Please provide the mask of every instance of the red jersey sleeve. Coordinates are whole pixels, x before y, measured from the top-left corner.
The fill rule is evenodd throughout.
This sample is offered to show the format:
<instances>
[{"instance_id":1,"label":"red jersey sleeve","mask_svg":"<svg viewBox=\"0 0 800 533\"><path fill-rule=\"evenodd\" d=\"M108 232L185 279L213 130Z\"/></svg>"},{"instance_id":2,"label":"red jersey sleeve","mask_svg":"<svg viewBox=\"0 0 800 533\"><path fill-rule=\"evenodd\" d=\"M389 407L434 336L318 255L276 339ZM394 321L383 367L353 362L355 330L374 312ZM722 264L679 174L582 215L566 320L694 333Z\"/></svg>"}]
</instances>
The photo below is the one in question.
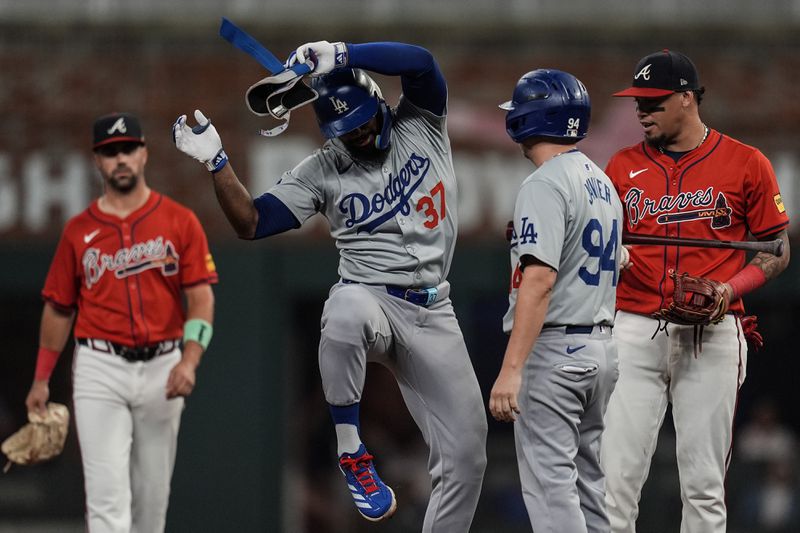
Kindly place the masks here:
<instances>
[{"instance_id":1,"label":"red jersey sleeve","mask_svg":"<svg viewBox=\"0 0 800 533\"><path fill-rule=\"evenodd\" d=\"M743 187L745 198L745 205L746 221L750 232L757 238L765 238L786 228L790 222L784 206L775 174L770 161L758 150L753 150L752 156L747 161Z\"/></svg>"},{"instance_id":2,"label":"red jersey sleeve","mask_svg":"<svg viewBox=\"0 0 800 533\"><path fill-rule=\"evenodd\" d=\"M206 235L199 221L193 211L188 211L182 231L182 241L186 244L180 258L181 286L188 287L203 283L217 283L218 277L214 261L210 253Z\"/></svg>"},{"instance_id":3,"label":"red jersey sleeve","mask_svg":"<svg viewBox=\"0 0 800 533\"><path fill-rule=\"evenodd\" d=\"M617 171L616 171L618 164L617 164L620 159L620 152L615 153L608 162L604 170L607 176L609 176L618 194L620 193L620 189L615 178Z\"/></svg>"},{"instance_id":4,"label":"red jersey sleeve","mask_svg":"<svg viewBox=\"0 0 800 533\"><path fill-rule=\"evenodd\" d=\"M44 287L41 294L45 300L62 309L69 310L77 308L77 304L80 287L80 280L76 268L75 250L69 238L71 225L67 225L62 234L47 275Z\"/></svg>"}]
</instances>

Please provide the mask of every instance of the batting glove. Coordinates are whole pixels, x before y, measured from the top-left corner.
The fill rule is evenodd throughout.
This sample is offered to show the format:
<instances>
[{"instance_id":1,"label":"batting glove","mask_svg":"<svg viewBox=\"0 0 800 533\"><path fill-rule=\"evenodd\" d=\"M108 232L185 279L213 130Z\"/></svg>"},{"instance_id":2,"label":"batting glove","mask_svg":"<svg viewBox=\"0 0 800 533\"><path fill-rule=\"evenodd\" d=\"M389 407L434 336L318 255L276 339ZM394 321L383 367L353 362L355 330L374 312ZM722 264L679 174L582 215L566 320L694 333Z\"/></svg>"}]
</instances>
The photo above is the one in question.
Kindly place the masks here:
<instances>
[{"instance_id":1,"label":"batting glove","mask_svg":"<svg viewBox=\"0 0 800 533\"><path fill-rule=\"evenodd\" d=\"M187 115L181 115L173 125L173 139L177 148L183 152L204 164L209 171L215 173L222 169L228 162L228 158L222 146L221 139L216 129L200 110L195 110L194 115L197 125L191 128L187 124Z\"/></svg>"},{"instance_id":2,"label":"batting glove","mask_svg":"<svg viewBox=\"0 0 800 533\"><path fill-rule=\"evenodd\" d=\"M345 43L341 42L331 43L327 41L319 41L304 44L298 47L296 51L291 54L286 64L287 68L297 63L309 63L311 67L311 71L310 75L314 77L323 75L331 71L336 68L346 66L348 59L348 51Z\"/></svg>"}]
</instances>

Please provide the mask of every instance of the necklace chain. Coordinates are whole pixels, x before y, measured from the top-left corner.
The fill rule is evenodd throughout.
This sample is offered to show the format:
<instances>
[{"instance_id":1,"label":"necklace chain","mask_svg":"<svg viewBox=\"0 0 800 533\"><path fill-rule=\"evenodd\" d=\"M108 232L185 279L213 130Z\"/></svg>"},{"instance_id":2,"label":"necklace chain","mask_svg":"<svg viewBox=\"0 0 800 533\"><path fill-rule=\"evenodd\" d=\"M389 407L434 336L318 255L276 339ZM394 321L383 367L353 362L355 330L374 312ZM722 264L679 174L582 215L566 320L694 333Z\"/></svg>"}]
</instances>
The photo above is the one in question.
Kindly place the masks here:
<instances>
[{"instance_id":1,"label":"necklace chain","mask_svg":"<svg viewBox=\"0 0 800 533\"><path fill-rule=\"evenodd\" d=\"M704 134L701 140L700 141L691 151L700 147L704 142L706 140L709 133L709 128L704 124L703 123L704 130ZM665 151L664 147L660 145L658 148L661 153L665 153Z\"/></svg>"},{"instance_id":2,"label":"necklace chain","mask_svg":"<svg viewBox=\"0 0 800 533\"><path fill-rule=\"evenodd\" d=\"M695 149L700 147L706 139L709 133L709 128L704 124L703 123L704 129L704 134L701 140L695 148Z\"/></svg>"}]
</instances>

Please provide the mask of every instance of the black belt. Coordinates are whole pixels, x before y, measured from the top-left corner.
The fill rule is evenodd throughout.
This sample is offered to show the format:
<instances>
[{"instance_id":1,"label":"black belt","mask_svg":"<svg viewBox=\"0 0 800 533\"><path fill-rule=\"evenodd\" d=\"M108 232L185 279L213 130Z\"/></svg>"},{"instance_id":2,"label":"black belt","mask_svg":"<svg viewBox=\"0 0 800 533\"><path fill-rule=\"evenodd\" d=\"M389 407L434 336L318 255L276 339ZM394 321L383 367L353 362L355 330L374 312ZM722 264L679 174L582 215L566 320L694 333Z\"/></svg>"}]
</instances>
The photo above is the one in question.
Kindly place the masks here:
<instances>
[{"instance_id":1,"label":"black belt","mask_svg":"<svg viewBox=\"0 0 800 533\"><path fill-rule=\"evenodd\" d=\"M79 345L86 346L101 352L117 355L130 362L144 361L148 361L158 356L172 351L177 348L180 348L181 343L180 339L172 339L159 342L151 345L135 347L127 346L105 340L99 339L77 338L76 340Z\"/></svg>"},{"instance_id":2,"label":"black belt","mask_svg":"<svg viewBox=\"0 0 800 533\"><path fill-rule=\"evenodd\" d=\"M611 329L611 326L599 324L600 325L544 325L542 329L554 329L563 328L565 334L589 334L593 333L595 327L607 328Z\"/></svg>"},{"instance_id":3,"label":"black belt","mask_svg":"<svg viewBox=\"0 0 800 533\"><path fill-rule=\"evenodd\" d=\"M389 285L385 285L387 293L391 295L410 302L423 307L427 307L436 302L438 295L438 289L434 287L432 288L407 288ZM349 284L358 284L358 282L343 279L342 282Z\"/></svg>"}]
</instances>

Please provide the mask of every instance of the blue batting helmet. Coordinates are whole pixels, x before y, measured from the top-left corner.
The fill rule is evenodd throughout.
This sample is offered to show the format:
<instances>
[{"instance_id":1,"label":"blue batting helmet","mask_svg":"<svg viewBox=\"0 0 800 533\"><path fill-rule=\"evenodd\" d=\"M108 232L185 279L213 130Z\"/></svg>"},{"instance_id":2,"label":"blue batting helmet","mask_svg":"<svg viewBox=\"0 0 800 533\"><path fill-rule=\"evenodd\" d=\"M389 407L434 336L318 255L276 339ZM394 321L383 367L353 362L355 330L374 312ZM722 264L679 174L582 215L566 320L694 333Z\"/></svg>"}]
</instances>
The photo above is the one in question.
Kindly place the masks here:
<instances>
[{"instance_id":1,"label":"blue batting helmet","mask_svg":"<svg viewBox=\"0 0 800 533\"><path fill-rule=\"evenodd\" d=\"M590 119L591 107L589 96L585 87L579 80L569 73L553 69L539 69L527 73L520 78L515 87L512 100L501 104L500 108L508 111L506 118L506 127L509 135L516 143L533 136L580 141L586 136Z\"/></svg>"},{"instance_id":2,"label":"blue batting helmet","mask_svg":"<svg viewBox=\"0 0 800 533\"><path fill-rule=\"evenodd\" d=\"M335 70L322 76L312 79L311 85L317 92L319 96L313 103L320 130L325 137L331 139L345 134L367 123L380 111L383 115L383 125L381 133L376 141L377 147L383 149L388 146L388 133L390 114L388 107L383 99L380 89L373 79L361 69L344 68Z\"/></svg>"}]
</instances>

